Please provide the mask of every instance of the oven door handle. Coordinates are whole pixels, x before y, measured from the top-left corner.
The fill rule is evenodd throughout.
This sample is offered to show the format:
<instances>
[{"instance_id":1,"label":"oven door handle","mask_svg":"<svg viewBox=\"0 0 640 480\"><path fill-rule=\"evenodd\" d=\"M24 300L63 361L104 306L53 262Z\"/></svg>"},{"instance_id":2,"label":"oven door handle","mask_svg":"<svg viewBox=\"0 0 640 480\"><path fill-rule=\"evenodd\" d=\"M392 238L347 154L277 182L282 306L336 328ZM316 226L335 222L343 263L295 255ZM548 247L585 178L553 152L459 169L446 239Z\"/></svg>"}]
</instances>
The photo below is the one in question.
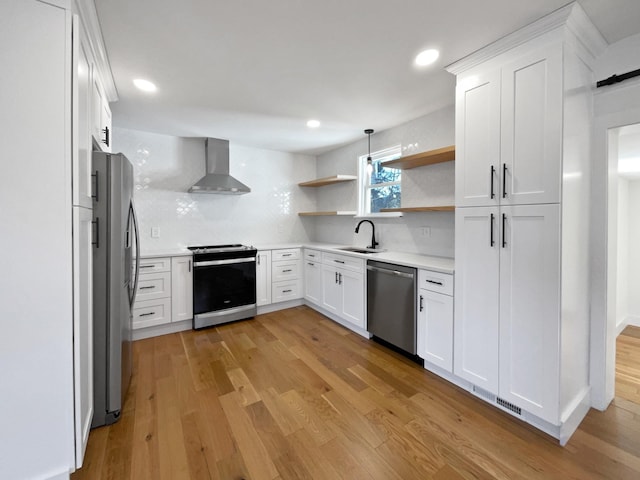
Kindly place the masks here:
<instances>
[{"instance_id":1,"label":"oven door handle","mask_svg":"<svg viewBox=\"0 0 640 480\"><path fill-rule=\"evenodd\" d=\"M222 260L218 260L199 262L194 262L194 268L201 267L233 264L255 262L257 257L247 257L245 258L228 259Z\"/></svg>"}]
</instances>

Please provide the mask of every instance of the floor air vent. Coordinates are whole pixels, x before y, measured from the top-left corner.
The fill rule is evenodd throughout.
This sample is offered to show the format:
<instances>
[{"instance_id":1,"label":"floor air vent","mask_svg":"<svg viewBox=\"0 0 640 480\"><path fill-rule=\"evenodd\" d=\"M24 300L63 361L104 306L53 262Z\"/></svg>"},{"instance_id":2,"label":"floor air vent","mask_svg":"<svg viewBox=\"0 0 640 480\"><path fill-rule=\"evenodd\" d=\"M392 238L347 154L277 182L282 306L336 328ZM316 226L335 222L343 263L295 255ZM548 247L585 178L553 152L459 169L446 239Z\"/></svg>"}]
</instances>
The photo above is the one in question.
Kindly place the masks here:
<instances>
[{"instance_id":1,"label":"floor air vent","mask_svg":"<svg viewBox=\"0 0 640 480\"><path fill-rule=\"evenodd\" d=\"M491 402L495 402L497 397L493 394L485 390L474 385L473 386L473 391L476 395L481 397Z\"/></svg>"},{"instance_id":2,"label":"floor air vent","mask_svg":"<svg viewBox=\"0 0 640 480\"><path fill-rule=\"evenodd\" d=\"M499 397L496 397L496 400L497 404L506 409L520 416L522 411L521 408Z\"/></svg>"}]
</instances>

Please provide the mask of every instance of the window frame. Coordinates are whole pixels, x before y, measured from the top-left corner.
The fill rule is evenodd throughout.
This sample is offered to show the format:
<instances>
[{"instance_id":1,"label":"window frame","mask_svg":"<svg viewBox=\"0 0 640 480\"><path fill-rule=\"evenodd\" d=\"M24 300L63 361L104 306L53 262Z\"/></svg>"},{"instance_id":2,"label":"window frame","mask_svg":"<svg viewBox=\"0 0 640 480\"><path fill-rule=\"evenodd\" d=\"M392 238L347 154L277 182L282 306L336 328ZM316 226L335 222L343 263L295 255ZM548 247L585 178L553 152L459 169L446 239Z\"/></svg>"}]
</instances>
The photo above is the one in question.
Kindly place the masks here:
<instances>
[{"instance_id":1,"label":"window frame","mask_svg":"<svg viewBox=\"0 0 640 480\"><path fill-rule=\"evenodd\" d=\"M359 186L358 193L358 211L356 217L384 217L389 216L393 217L402 215L400 213L392 212L370 212L371 202L370 193L371 189L397 185L400 187L400 192L402 192L402 171L400 174L400 179L396 181L373 184L370 183L371 176L367 171L367 159L368 155L365 154L358 157L358 182ZM373 162L378 161L382 163L401 157L402 149L400 144L370 153Z\"/></svg>"}]
</instances>

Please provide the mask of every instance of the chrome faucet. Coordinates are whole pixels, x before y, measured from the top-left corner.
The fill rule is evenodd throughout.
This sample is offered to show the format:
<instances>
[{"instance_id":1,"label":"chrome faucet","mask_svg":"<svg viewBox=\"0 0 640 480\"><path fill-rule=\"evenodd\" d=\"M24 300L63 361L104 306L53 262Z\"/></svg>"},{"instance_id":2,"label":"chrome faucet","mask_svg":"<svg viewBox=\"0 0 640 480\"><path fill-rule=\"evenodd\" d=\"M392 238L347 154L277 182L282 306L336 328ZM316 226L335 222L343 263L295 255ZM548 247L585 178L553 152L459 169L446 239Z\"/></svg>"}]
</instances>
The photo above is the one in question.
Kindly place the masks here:
<instances>
[{"instance_id":1,"label":"chrome faucet","mask_svg":"<svg viewBox=\"0 0 640 480\"><path fill-rule=\"evenodd\" d=\"M355 233L359 233L359 230L360 226L363 222L367 222L371 224L372 228L372 234L371 245L366 247L368 248L375 249L377 245L379 245L375 238L375 227L372 221L368 220L364 219L366 220L361 220L358 224L355 229Z\"/></svg>"}]
</instances>

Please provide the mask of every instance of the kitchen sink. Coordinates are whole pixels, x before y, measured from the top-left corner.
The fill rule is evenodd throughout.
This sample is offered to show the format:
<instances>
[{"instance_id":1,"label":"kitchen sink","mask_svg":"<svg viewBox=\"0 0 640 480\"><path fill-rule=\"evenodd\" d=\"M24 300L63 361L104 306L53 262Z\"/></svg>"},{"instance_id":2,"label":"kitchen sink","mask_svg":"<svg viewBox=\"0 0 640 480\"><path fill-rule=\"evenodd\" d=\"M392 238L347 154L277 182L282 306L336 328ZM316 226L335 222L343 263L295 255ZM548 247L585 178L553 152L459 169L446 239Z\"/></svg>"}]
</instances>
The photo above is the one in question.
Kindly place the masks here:
<instances>
[{"instance_id":1,"label":"kitchen sink","mask_svg":"<svg viewBox=\"0 0 640 480\"><path fill-rule=\"evenodd\" d=\"M384 251L385 250L379 249L374 249L362 247L354 247L350 246L348 247L344 247L336 248L339 250L357 253L367 254L380 253Z\"/></svg>"}]
</instances>

